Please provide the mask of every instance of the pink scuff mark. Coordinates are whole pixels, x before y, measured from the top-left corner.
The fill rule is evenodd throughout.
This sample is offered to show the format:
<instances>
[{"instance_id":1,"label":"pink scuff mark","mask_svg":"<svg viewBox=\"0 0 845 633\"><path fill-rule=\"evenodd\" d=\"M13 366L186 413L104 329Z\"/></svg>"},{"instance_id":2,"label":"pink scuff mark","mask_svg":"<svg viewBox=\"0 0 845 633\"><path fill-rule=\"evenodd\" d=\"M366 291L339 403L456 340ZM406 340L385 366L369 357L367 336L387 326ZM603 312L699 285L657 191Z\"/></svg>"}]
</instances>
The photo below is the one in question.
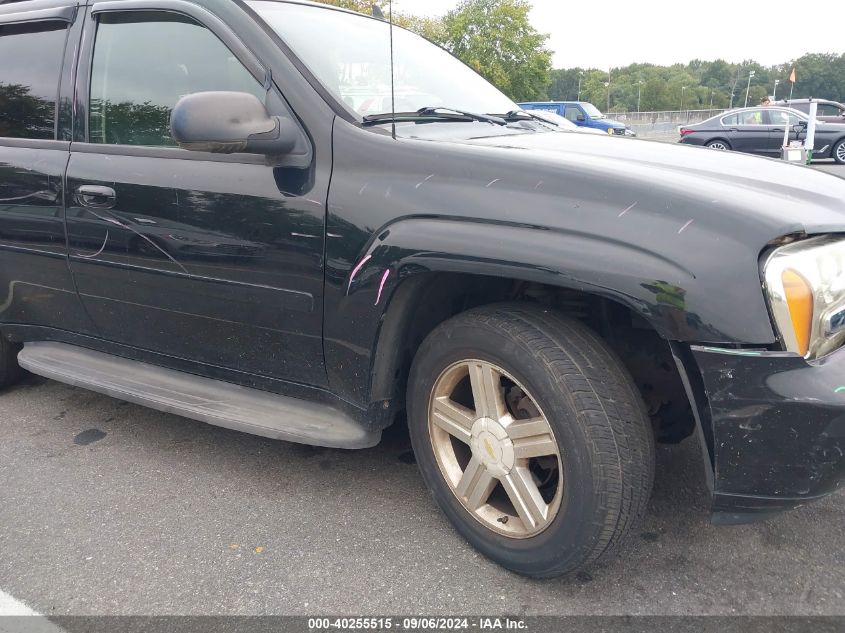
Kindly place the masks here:
<instances>
[{"instance_id":1,"label":"pink scuff mark","mask_svg":"<svg viewBox=\"0 0 845 633\"><path fill-rule=\"evenodd\" d=\"M376 300L374 305L378 305L380 301L385 284L390 273L390 269L386 269L381 279L378 290Z\"/></svg>"},{"instance_id":2,"label":"pink scuff mark","mask_svg":"<svg viewBox=\"0 0 845 633\"><path fill-rule=\"evenodd\" d=\"M691 219L686 223L679 229L678 234L682 233L687 227L693 223L694 219Z\"/></svg>"},{"instance_id":3,"label":"pink scuff mark","mask_svg":"<svg viewBox=\"0 0 845 633\"><path fill-rule=\"evenodd\" d=\"M622 212L618 214L618 218L623 216L637 205L637 202L635 202L629 206L622 211Z\"/></svg>"},{"instance_id":4,"label":"pink scuff mark","mask_svg":"<svg viewBox=\"0 0 845 633\"><path fill-rule=\"evenodd\" d=\"M351 284L357 274L366 263L371 259L372 255L370 254L362 259L354 268L352 272L348 283L347 292L351 286Z\"/></svg>"}]
</instances>

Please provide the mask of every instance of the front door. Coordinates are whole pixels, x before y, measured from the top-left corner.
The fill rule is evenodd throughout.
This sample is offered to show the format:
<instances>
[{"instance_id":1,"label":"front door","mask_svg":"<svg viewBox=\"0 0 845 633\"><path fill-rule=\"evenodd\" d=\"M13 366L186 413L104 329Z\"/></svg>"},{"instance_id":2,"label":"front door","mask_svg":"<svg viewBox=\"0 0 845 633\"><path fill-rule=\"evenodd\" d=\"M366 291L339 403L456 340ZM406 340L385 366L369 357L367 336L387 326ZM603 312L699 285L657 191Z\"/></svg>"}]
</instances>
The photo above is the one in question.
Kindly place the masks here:
<instances>
[{"instance_id":1,"label":"front door","mask_svg":"<svg viewBox=\"0 0 845 633\"><path fill-rule=\"evenodd\" d=\"M327 383L322 360L322 264L325 198L314 185L312 171L269 166L264 156L222 155L177 149L169 134L169 112L181 96L198 91L217 90L252 92L276 115L290 115L282 98L256 68L222 41L234 41L221 24L203 24L201 13L193 17L159 10L121 11L117 3L108 3L109 10L88 15L86 28L90 73L79 72L78 101L88 101L81 123L84 142L73 142L67 174L69 198L66 216L71 265L83 302L104 338L127 345L229 369L316 385Z\"/></svg>"}]
</instances>

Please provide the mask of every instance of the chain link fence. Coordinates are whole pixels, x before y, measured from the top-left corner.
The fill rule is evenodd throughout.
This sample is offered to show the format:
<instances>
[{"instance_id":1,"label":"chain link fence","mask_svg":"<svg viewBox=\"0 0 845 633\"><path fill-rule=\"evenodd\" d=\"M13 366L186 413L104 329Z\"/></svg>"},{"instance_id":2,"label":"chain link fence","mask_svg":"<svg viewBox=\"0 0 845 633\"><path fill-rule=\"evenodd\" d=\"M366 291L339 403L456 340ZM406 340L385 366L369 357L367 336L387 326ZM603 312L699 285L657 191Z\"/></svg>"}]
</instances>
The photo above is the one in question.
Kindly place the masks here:
<instances>
[{"instance_id":1,"label":"chain link fence","mask_svg":"<svg viewBox=\"0 0 845 633\"><path fill-rule=\"evenodd\" d=\"M662 140L676 140L678 136L677 128L682 125L700 122L726 111L722 109L705 109L698 110L657 111L651 112L622 112L608 113L609 117L624 123L637 133L638 137Z\"/></svg>"}]
</instances>

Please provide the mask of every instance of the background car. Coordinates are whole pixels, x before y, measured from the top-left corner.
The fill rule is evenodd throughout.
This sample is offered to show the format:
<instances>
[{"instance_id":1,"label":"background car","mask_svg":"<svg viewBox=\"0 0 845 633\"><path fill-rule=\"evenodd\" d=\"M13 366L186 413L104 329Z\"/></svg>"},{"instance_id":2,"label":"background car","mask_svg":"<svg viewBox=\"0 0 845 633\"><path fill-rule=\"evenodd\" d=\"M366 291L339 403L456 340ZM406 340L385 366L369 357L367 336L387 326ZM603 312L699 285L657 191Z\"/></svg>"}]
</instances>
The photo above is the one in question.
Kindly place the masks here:
<instances>
[{"instance_id":1,"label":"background car","mask_svg":"<svg viewBox=\"0 0 845 633\"><path fill-rule=\"evenodd\" d=\"M559 127L563 131L571 131L583 133L603 135L607 133L595 128L585 127L580 127L564 117L551 111L543 110L532 110L531 113L534 116Z\"/></svg>"},{"instance_id":2,"label":"background car","mask_svg":"<svg viewBox=\"0 0 845 633\"><path fill-rule=\"evenodd\" d=\"M564 117L579 127L598 129L606 133L611 133L616 135L637 136L634 132L622 123L608 118L597 108L589 102L571 101L549 101L545 102L528 102L517 104L525 110L534 110L549 111Z\"/></svg>"},{"instance_id":3,"label":"background car","mask_svg":"<svg viewBox=\"0 0 845 633\"><path fill-rule=\"evenodd\" d=\"M682 126L678 129L681 136L679 143L702 146L723 150L731 150L771 157L780 156L786 125L790 128L789 141L805 139L808 115L793 109L773 106L735 109L718 115L699 123ZM819 121L816 127L813 158L833 158L837 163L845 164L845 125Z\"/></svg>"},{"instance_id":4,"label":"background car","mask_svg":"<svg viewBox=\"0 0 845 633\"><path fill-rule=\"evenodd\" d=\"M821 99L813 99L818 104L817 111L817 119L823 121L833 123L845 123L845 104L834 101ZM774 104L794 109L809 115L810 99L795 99L779 101Z\"/></svg>"}]
</instances>

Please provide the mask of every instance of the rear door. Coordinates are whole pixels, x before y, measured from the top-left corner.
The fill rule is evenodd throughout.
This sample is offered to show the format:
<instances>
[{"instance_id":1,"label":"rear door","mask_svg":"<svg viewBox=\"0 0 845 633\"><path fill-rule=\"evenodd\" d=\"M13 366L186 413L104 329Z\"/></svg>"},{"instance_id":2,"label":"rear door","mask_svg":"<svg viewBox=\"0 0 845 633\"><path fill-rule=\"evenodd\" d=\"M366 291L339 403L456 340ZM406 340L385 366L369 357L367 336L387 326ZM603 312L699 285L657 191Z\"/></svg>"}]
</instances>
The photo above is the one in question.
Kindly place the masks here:
<instances>
[{"instance_id":1,"label":"rear door","mask_svg":"<svg viewBox=\"0 0 845 633\"><path fill-rule=\"evenodd\" d=\"M24 5L0 5L0 322L44 327L88 333L92 332L91 323L84 314L67 267L67 251L63 222L63 174L68 158L69 140L58 140L57 98L66 44L72 59L79 37L76 5L69 4L29 2Z\"/></svg>"},{"instance_id":2,"label":"rear door","mask_svg":"<svg viewBox=\"0 0 845 633\"><path fill-rule=\"evenodd\" d=\"M769 143L770 135L770 127L766 113L763 108L747 109L722 118L722 124L727 139L730 143L733 150L743 152L765 155L772 153Z\"/></svg>"},{"instance_id":3,"label":"rear door","mask_svg":"<svg viewBox=\"0 0 845 633\"><path fill-rule=\"evenodd\" d=\"M274 115L292 115L262 64L221 21L195 5L175 0L95 3L85 23L85 42L77 87L79 142L73 142L67 176L69 195L67 222L71 264L83 302L105 338L119 343L220 367L315 385L326 384L322 355L322 297L325 182L315 181L312 170L268 165L264 156L239 154L223 155L178 149L169 134L169 112L181 96L197 91L226 90L254 93Z\"/></svg>"}]
</instances>

